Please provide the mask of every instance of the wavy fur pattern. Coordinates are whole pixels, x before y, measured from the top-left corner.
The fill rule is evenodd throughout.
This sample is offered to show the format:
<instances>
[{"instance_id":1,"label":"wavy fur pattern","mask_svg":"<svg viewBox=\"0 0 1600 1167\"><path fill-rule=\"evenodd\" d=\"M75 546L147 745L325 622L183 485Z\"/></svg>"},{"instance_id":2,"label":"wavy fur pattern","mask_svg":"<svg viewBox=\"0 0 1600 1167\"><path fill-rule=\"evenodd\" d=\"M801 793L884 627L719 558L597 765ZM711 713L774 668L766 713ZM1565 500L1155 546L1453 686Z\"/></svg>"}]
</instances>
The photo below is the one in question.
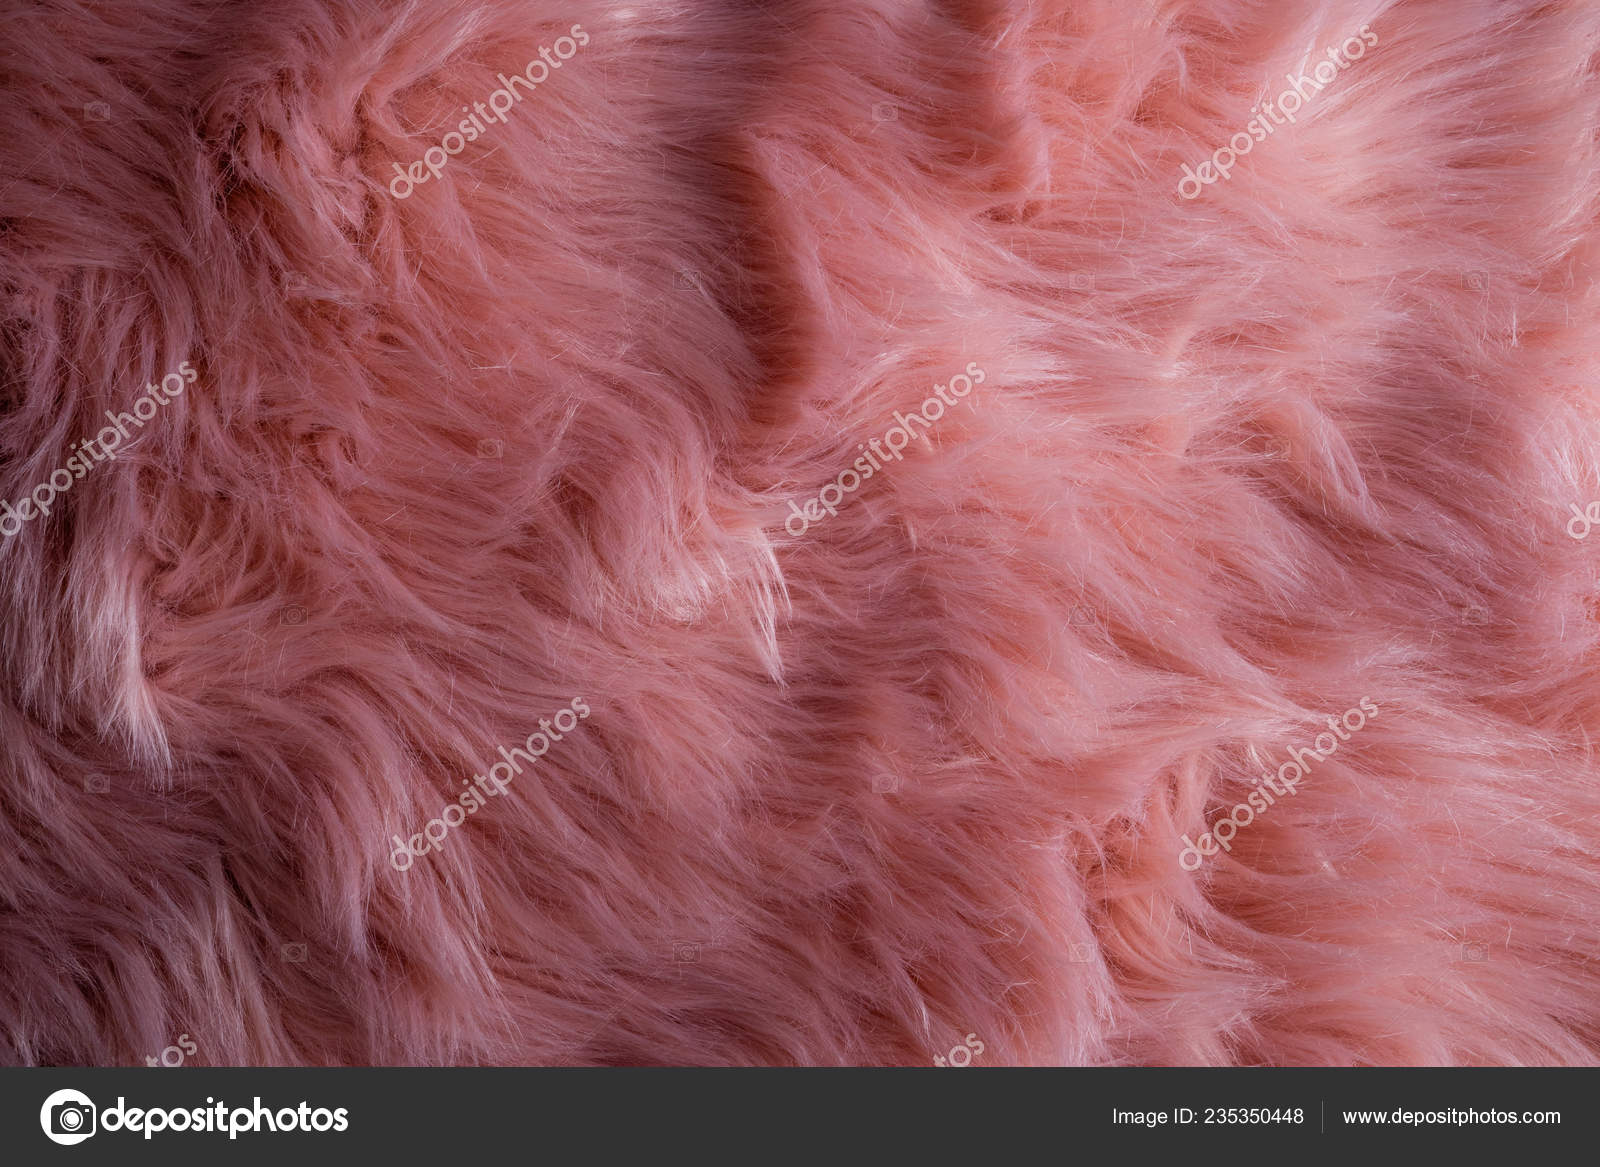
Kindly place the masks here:
<instances>
[{"instance_id":1,"label":"wavy fur pattern","mask_svg":"<svg viewBox=\"0 0 1600 1167\"><path fill-rule=\"evenodd\" d=\"M1580 0L607 0L154 0L136 5L49 0L8 17L0 190L0 498L17 502L180 361L197 380L0 547L0 1061L126 1065L191 1034L198 1064L925 1064L976 1033L980 1064L1592 1064L1600 1059L1600 776L1587 730L1600 718L1592 548L1563 531L1570 507L1600 497L1594 352L1599 10ZM1194 200L1177 194L1182 165L1211 157L1269 96L1366 25L1379 43ZM390 855L536 725L579 698L593 714L402 873ZM1276 767L1365 697L1382 711L1195 871L1179 855ZM784 520L970 362L987 377L798 538ZM389 183L576 23L590 41L402 199Z\"/></svg>"}]
</instances>

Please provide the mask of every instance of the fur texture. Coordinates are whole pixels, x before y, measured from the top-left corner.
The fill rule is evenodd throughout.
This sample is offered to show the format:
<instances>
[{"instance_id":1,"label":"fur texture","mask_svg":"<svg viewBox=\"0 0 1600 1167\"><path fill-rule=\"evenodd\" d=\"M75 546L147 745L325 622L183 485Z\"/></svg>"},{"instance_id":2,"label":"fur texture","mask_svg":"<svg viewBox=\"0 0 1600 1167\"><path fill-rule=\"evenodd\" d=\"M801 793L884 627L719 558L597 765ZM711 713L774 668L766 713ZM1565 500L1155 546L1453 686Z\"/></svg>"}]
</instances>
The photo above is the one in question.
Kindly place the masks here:
<instances>
[{"instance_id":1,"label":"fur texture","mask_svg":"<svg viewBox=\"0 0 1600 1167\"><path fill-rule=\"evenodd\" d=\"M1587 731L1600 715L1593 545L1565 531L1571 508L1600 498L1595 269L1600 10L1583 0L537 0L154 0L136 5L45 0L7 17L0 192L0 495L15 504L183 361L196 379L0 545L0 1060L132 1065L188 1036L196 1064L928 1064L976 1034L974 1064L1591 1064L1600 1059L1600 773ZM1280 91L1366 25L1378 41L1195 198L1176 186ZM1380 711L1192 870L1185 850L1363 697ZM971 363L984 380L795 536L785 521ZM576 23L590 39L400 198L408 168ZM511 749L541 754L402 870L394 854ZM593 711L544 753L530 735L577 698Z\"/></svg>"}]
</instances>

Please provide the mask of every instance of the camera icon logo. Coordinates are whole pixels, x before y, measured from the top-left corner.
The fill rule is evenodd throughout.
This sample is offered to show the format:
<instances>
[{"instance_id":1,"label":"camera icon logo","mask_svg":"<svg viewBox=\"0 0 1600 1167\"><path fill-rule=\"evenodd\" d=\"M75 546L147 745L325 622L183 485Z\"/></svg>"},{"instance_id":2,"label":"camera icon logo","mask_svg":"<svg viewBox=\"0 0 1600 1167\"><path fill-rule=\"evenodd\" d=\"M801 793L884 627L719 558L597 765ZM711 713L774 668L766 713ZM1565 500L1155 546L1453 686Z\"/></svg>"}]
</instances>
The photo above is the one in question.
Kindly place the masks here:
<instances>
[{"instance_id":1,"label":"camera icon logo","mask_svg":"<svg viewBox=\"0 0 1600 1167\"><path fill-rule=\"evenodd\" d=\"M699 963L702 946L698 943L678 941L674 943L673 949L674 961L678 963Z\"/></svg>"},{"instance_id":2,"label":"camera icon logo","mask_svg":"<svg viewBox=\"0 0 1600 1167\"><path fill-rule=\"evenodd\" d=\"M288 963L306 963L308 951L306 944L302 942L284 943L281 947L281 958Z\"/></svg>"},{"instance_id":3,"label":"camera icon logo","mask_svg":"<svg viewBox=\"0 0 1600 1167\"><path fill-rule=\"evenodd\" d=\"M56 1143L63 1145L76 1145L96 1133L97 1107L87 1096L75 1090L63 1089L49 1095L41 1108L40 1116L41 1126L46 1136Z\"/></svg>"},{"instance_id":4,"label":"camera icon logo","mask_svg":"<svg viewBox=\"0 0 1600 1167\"><path fill-rule=\"evenodd\" d=\"M1468 942L1462 945L1462 959L1466 962L1473 963L1486 962L1488 958L1488 950L1486 944L1479 942Z\"/></svg>"},{"instance_id":5,"label":"camera icon logo","mask_svg":"<svg viewBox=\"0 0 1600 1167\"><path fill-rule=\"evenodd\" d=\"M104 122L109 121L111 114L109 103L96 101L98 102L85 103L83 108L85 120Z\"/></svg>"}]
</instances>

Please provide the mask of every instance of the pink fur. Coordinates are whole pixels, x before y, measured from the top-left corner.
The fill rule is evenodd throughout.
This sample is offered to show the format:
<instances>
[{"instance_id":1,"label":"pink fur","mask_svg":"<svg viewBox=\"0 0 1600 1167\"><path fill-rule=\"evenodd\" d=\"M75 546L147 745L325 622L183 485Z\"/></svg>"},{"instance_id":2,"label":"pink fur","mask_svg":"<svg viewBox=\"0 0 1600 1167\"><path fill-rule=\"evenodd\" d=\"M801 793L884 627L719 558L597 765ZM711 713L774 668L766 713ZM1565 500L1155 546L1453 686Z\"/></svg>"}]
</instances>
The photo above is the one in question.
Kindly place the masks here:
<instances>
[{"instance_id":1,"label":"pink fur","mask_svg":"<svg viewBox=\"0 0 1600 1167\"><path fill-rule=\"evenodd\" d=\"M147 2L19 9L8 24L0 213L1 497L17 501L182 360L198 379L0 547L5 687L0 732L0 1061L129 1064L191 1035L197 1064L927 1064L976 1033L976 1064L1595 1064L1600 1050L1600 776L1587 731L1600 714L1593 548L1562 525L1600 492L1594 368L1599 10L1581 0L681 0ZM1182 166L1213 156L1264 99L1364 25L1380 42L1194 200L1176 193ZM390 853L575 696L594 712L402 873ZM1181 851L1363 696L1382 711L1195 871ZM403 200L390 180L576 23L592 40ZM985 381L797 538L784 519L970 362Z\"/></svg>"}]
</instances>

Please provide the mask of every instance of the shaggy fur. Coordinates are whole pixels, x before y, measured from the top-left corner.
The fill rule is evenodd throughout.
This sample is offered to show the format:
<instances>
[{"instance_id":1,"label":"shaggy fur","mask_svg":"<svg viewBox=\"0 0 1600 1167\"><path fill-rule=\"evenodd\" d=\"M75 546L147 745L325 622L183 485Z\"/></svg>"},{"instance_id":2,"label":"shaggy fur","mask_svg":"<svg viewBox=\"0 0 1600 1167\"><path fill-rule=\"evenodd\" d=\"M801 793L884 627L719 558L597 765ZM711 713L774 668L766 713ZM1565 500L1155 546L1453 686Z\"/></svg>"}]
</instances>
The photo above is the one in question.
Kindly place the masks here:
<instances>
[{"instance_id":1,"label":"shaggy fur","mask_svg":"<svg viewBox=\"0 0 1600 1167\"><path fill-rule=\"evenodd\" d=\"M1600 716L1594 551L1563 525L1600 493L1595 374L1600 8L1580 0L231 0L41 1L7 15L0 176L0 497L15 503L182 361L198 378L0 548L0 1061L134 1065L189 1034L196 1064L926 1064L976 1034L975 1064L1568 1064L1600 1061L1600 775L1587 727ZM1181 167L1212 156L1265 99L1366 25L1380 42L1196 199L1178 195ZM575 696L593 713L402 873L390 853ZM1194 871L1182 850L1363 696L1382 712ZM784 520L970 361L986 380L798 538ZM591 41L404 199L390 182L575 23Z\"/></svg>"}]
</instances>

